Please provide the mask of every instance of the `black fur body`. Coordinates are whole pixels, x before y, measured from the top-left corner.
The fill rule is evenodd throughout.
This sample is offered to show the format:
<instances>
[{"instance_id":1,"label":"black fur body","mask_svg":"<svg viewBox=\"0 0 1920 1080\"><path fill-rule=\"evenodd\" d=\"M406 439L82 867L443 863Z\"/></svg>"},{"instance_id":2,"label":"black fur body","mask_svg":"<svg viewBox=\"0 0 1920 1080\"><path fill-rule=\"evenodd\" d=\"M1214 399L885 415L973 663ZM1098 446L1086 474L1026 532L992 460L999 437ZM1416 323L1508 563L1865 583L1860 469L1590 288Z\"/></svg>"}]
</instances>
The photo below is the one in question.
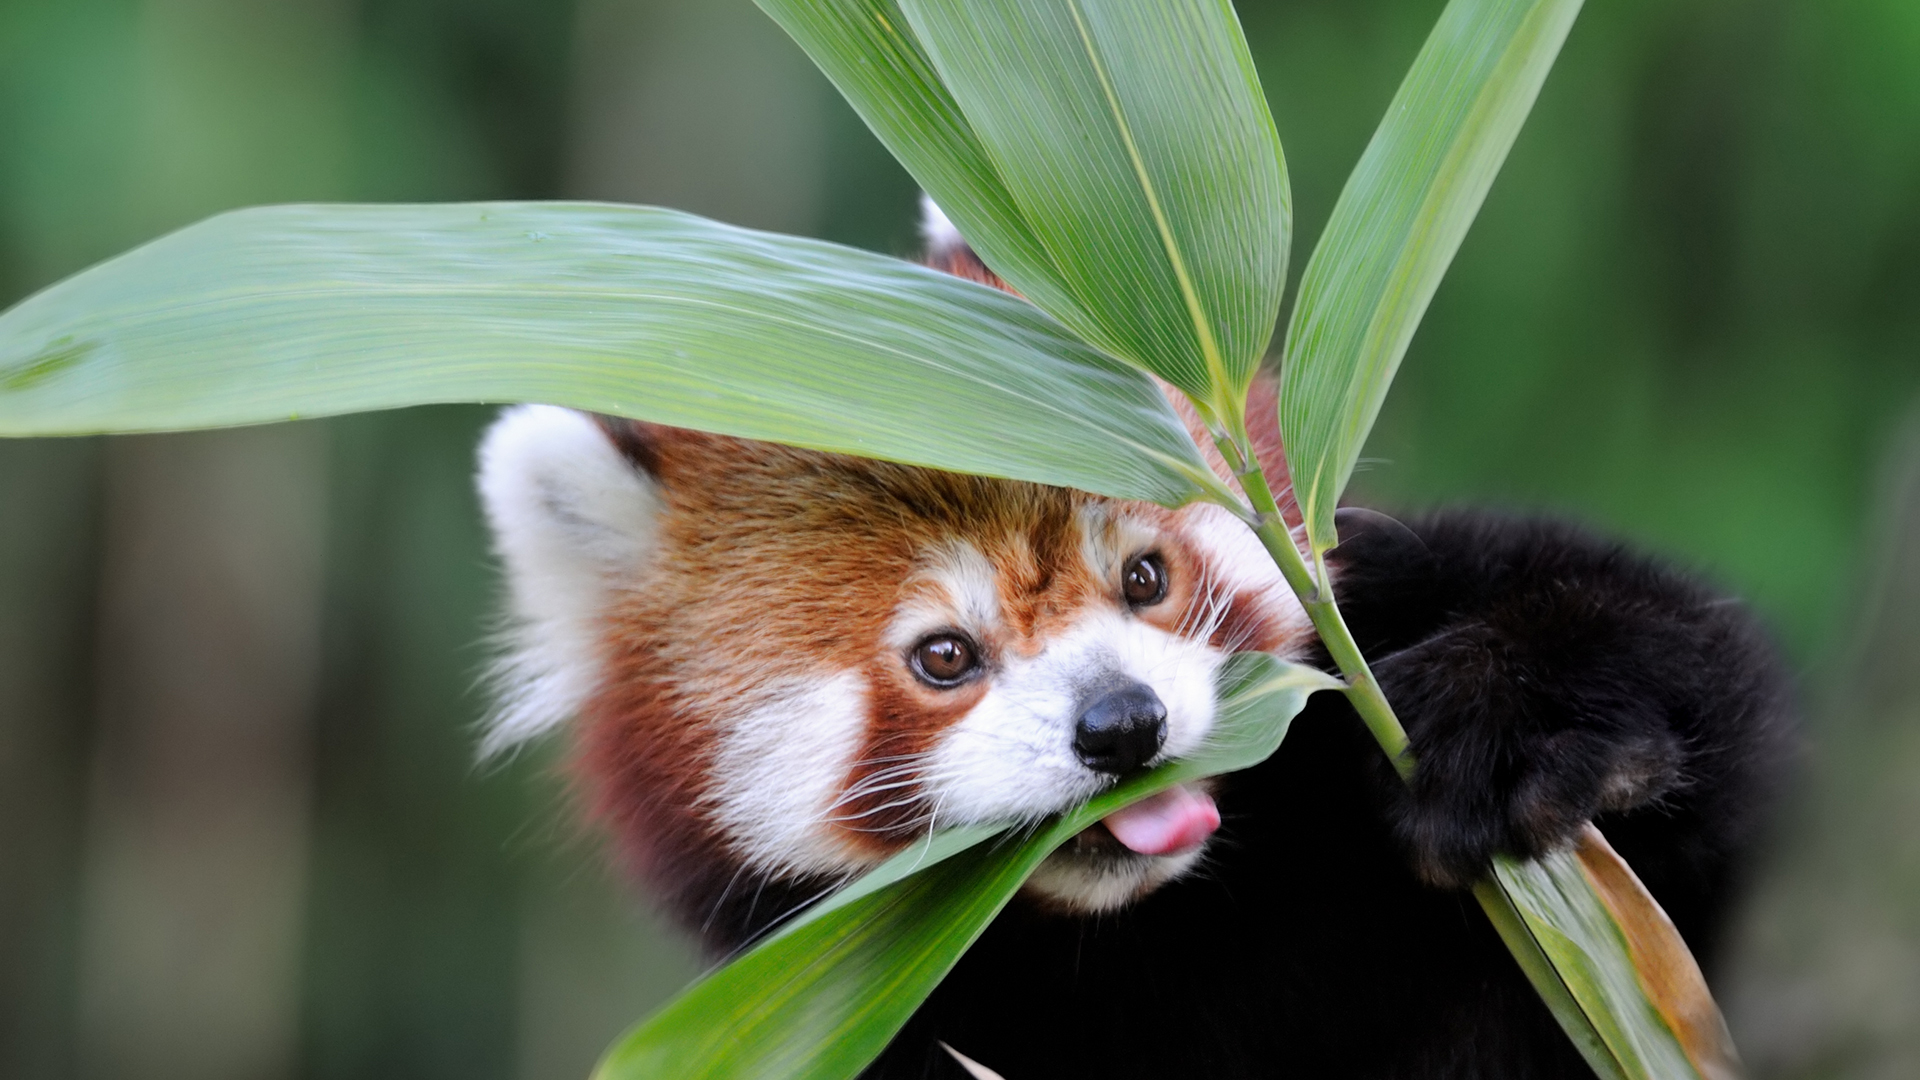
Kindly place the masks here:
<instances>
[{"instance_id":1,"label":"black fur body","mask_svg":"<svg viewBox=\"0 0 1920 1080\"><path fill-rule=\"evenodd\" d=\"M1563 843L1592 818L1661 902L1710 972L1715 940L1790 740L1791 704L1778 659L1744 608L1615 545L1556 524L1457 511L1410 522L1348 518L1335 560L1341 607L1410 735L1417 766L1410 789L1402 784L1340 696L1315 694L1273 759L1224 783L1219 799L1225 822L1202 871L1117 914L1085 919L1047 914L1017 900L992 926L866 1075L877 1080L966 1076L938 1043L943 1041L1011 1080L1170 1078L1584 1078L1593 1075L1553 1021L1465 888L1498 852L1529 856Z\"/></svg>"}]
</instances>

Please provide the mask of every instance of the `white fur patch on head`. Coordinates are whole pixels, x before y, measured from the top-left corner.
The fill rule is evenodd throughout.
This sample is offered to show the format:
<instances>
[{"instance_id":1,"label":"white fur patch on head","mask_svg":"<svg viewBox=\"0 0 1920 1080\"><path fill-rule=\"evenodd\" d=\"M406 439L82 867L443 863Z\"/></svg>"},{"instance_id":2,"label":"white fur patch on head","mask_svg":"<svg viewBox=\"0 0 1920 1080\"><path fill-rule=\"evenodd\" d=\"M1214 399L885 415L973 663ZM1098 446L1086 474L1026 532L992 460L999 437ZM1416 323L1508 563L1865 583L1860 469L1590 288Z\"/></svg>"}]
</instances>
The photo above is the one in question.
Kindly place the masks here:
<instances>
[{"instance_id":1,"label":"white fur patch on head","mask_svg":"<svg viewBox=\"0 0 1920 1080\"><path fill-rule=\"evenodd\" d=\"M481 748L484 754L498 753L565 722L580 706L601 678L603 622L615 596L634 578L654 544L661 499L653 482L624 458L589 415L553 406L529 405L505 409L486 434L479 451L478 490L505 569L512 623L504 635L509 652L495 668L500 696Z\"/></svg>"},{"instance_id":2,"label":"white fur patch on head","mask_svg":"<svg viewBox=\"0 0 1920 1080\"><path fill-rule=\"evenodd\" d=\"M919 565L904 585L908 596L896 611L887 631L887 643L895 649L906 650L929 634L948 628L966 631L978 639L985 638L1001 625L997 574L991 562L974 546L962 540L952 540L922 553Z\"/></svg>"},{"instance_id":3,"label":"white fur patch on head","mask_svg":"<svg viewBox=\"0 0 1920 1080\"><path fill-rule=\"evenodd\" d=\"M750 708L722 722L710 793L714 817L742 858L755 868L783 873L844 873L870 860L852 852L833 820L843 784L864 737L868 688L858 672L845 671L811 683L797 681L767 688Z\"/></svg>"},{"instance_id":4,"label":"white fur patch on head","mask_svg":"<svg viewBox=\"0 0 1920 1080\"><path fill-rule=\"evenodd\" d=\"M923 239L931 253L947 252L967 244L960 231L929 195L921 193L921 218L920 229Z\"/></svg>"}]
</instances>

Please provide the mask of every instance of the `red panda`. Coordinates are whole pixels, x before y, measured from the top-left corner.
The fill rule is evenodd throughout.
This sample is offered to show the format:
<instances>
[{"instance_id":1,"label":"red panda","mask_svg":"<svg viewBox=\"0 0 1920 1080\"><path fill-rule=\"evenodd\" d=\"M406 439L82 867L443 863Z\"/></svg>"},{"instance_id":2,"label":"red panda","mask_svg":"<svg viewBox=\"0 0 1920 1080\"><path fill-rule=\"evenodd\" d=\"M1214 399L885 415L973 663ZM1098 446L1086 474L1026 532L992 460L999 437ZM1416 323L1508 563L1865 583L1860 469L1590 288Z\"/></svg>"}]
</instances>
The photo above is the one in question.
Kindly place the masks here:
<instances>
[{"instance_id":1,"label":"red panda","mask_svg":"<svg viewBox=\"0 0 1920 1080\"><path fill-rule=\"evenodd\" d=\"M1298 655L1310 639L1305 616L1250 533L1220 507L1198 505L1175 511L1033 484L978 478L527 405L504 413L481 448L481 488L510 577L516 641L488 748L498 750L579 714L580 766L595 805L641 873L698 921L767 880L833 881L858 873L940 826L1037 820L1083 801L1127 773L1197 749L1213 724L1215 671L1243 647ZM1117 816L1107 833L1066 849L1037 874L1032 888L1067 907L1096 912L1122 903L1194 866L1217 817L1204 791L1183 790Z\"/></svg>"},{"instance_id":2,"label":"red panda","mask_svg":"<svg viewBox=\"0 0 1920 1080\"><path fill-rule=\"evenodd\" d=\"M504 411L481 447L479 487L506 571L513 622L486 750L498 752L571 721L586 801L648 888L719 955L748 942L832 887L941 826L1037 820L1083 801L1123 776L1197 748L1214 722L1213 674L1237 649L1324 663L1303 613L1250 531L1218 506L1173 510L1027 483L967 476L533 406ZM1787 721L1777 663L1743 613L1685 579L1568 528L1479 513L1414 520L1350 519L1332 567L1349 619L1409 729L1419 769L1404 788L1337 699L1317 697L1273 762L1214 784L1186 786L1116 815L1062 847L868 1074L874 1077L960 1075L942 1040L1015 1080L1077 1076L1584 1076L1585 1068L1462 891L1496 851L1536 855L1597 815L1699 949L1707 944L1737 855L1748 843ZM933 207L930 264L1002 288ZM1283 474L1276 432L1257 447L1271 477ZM1273 416L1272 387L1262 383L1252 415Z\"/></svg>"}]
</instances>

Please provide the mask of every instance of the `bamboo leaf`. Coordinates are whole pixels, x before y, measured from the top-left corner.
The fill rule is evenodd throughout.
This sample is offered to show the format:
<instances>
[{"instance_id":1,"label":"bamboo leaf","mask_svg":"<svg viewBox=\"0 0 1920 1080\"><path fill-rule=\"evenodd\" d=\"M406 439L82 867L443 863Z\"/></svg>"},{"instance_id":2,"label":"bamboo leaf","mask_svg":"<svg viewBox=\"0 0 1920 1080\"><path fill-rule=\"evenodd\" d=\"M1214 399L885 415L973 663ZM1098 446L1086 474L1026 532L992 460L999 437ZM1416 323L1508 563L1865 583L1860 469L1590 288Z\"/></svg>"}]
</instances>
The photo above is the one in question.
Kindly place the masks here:
<instances>
[{"instance_id":1,"label":"bamboo leaf","mask_svg":"<svg viewBox=\"0 0 1920 1080\"><path fill-rule=\"evenodd\" d=\"M1070 332L1019 299L920 267L836 245L739 229L674 211L598 204L505 203L410 206L279 206L225 213L108 261L31 297L0 316L0 436L214 427L436 402L537 400L759 439L1177 504L1220 487L1152 381L1078 341Z\"/></svg>"},{"instance_id":2,"label":"bamboo leaf","mask_svg":"<svg viewBox=\"0 0 1920 1080\"><path fill-rule=\"evenodd\" d=\"M1009 192L970 122L935 70L929 56L895 0L755 0L813 59L879 138L962 229L972 245L1027 297L1058 317L1073 311L1070 325L1086 321L1013 195Z\"/></svg>"},{"instance_id":3,"label":"bamboo leaf","mask_svg":"<svg viewBox=\"0 0 1920 1080\"><path fill-rule=\"evenodd\" d=\"M1014 830L946 848L938 860L911 850L877 869L853 889L810 913L735 961L705 977L616 1044L595 1072L596 1080L646 1080L697 1076L709 1079L781 1077L844 1080L869 1064L1053 848L1121 806L1183 781L1249 767L1273 753L1310 691L1338 684L1322 673L1259 654L1240 654L1226 665L1219 680L1221 707L1213 736L1201 752L1124 783L1036 831Z\"/></svg>"},{"instance_id":4,"label":"bamboo leaf","mask_svg":"<svg viewBox=\"0 0 1920 1080\"><path fill-rule=\"evenodd\" d=\"M809 52L999 273L1029 298L1102 348L1152 371L1185 390L1216 417L1234 415L1273 330L1285 277L1291 211L1280 145L1231 6L1219 0L1178 0L1148 5L1115 0L973 1L760 0Z\"/></svg>"},{"instance_id":5,"label":"bamboo leaf","mask_svg":"<svg viewBox=\"0 0 1920 1080\"><path fill-rule=\"evenodd\" d=\"M1668 918L1595 827L1587 825L1576 848L1527 862L1498 858L1493 878L1477 891L1534 984L1595 1071L1608 1080L1668 1080L1684 1077L1706 1080L1735 1080L1741 1071L1724 1023L1688 950ZM1509 908L1519 925L1504 924L1497 907Z\"/></svg>"},{"instance_id":6,"label":"bamboo leaf","mask_svg":"<svg viewBox=\"0 0 1920 1080\"><path fill-rule=\"evenodd\" d=\"M1450 0L1343 191L1309 262L1287 332L1279 413L1293 481L1316 559L1337 543L1333 513L1411 337L1529 111L1576 15L1582 0Z\"/></svg>"},{"instance_id":7,"label":"bamboo leaf","mask_svg":"<svg viewBox=\"0 0 1920 1080\"><path fill-rule=\"evenodd\" d=\"M1623 1067L1558 970L1526 917L1522 915L1512 894L1496 872L1476 883L1473 890L1477 900L1545 1005L1600 1080L1631 1080L1631 1075Z\"/></svg>"},{"instance_id":8,"label":"bamboo leaf","mask_svg":"<svg viewBox=\"0 0 1920 1080\"><path fill-rule=\"evenodd\" d=\"M1705 1080L1734 1080L1743 1073L1729 1031L1695 960L1673 923L1629 866L1589 822L1575 851L1582 873L1622 934L1636 978L1648 1001L1678 1041L1685 1056Z\"/></svg>"}]
</instances>

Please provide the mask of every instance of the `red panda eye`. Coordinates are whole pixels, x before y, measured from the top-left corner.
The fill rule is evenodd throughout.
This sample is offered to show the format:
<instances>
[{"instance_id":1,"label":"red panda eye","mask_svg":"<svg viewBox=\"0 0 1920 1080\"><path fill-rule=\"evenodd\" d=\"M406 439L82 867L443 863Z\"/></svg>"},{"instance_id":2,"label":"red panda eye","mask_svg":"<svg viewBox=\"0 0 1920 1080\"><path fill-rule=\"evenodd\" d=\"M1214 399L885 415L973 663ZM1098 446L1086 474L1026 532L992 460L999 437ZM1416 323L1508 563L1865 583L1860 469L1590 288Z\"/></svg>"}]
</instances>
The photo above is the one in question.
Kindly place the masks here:
<instances>
[{"instance_id":1,"label":"red panda eye","mask_svg":"<svg viewBox=\"0 0 1920 1080\"><path fill-rule=\"evenodd\" d=\"M978 667L978 654L973 644L963 636L951 633L943 633L927 638L915 647L910 656L910 666L922 680L939 687L950 687L962 681Z\"/></svg>"},{"instance_id":2,"label":"red panda eye","mask_svg":"<svg viewBox=\"0 0 1920 1080\"><path fill-rule=\"evenodd\" d=\"M1168 580L1163 560L1156 554L1145 554L1135 558L1126 567L1123 574L1123 594L1129 605L1136 607L1150 606L1158 603L1166 597Z\"/></svg>"}]
</instances>

